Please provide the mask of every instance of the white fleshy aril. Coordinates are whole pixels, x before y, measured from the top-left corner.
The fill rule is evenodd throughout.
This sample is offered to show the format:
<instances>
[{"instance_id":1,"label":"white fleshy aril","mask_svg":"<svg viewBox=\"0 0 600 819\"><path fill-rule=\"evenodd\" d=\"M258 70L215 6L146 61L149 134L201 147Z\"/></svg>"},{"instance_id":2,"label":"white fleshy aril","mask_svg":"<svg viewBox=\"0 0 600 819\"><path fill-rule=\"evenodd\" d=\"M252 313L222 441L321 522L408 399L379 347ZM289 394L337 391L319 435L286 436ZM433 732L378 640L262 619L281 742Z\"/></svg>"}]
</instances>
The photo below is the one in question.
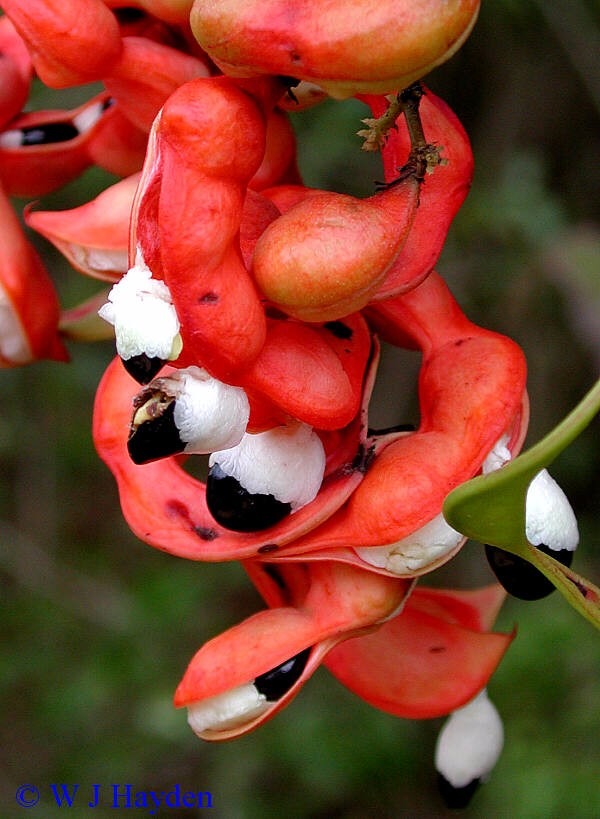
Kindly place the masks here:
<instances>
[{"instance_id":1,"label":"white fleshy aril","mask_svg":"<svg viewBox=\"0 0 600 819\"><path fill-rule=\"evenodd\" d=\"M420 528L395 544L373 547L356 547L355 551L360 558L370 565L401 575L418 571L436 561L459 546L464 536L449 525L441 513ZM511 454L507 447L509 436L503 436L495 445L484 461L482 471L486 473L499 468L511 458Z\"/></svg>"},{"instance_id":2,"label":"white fleshy aril","mask_svg":"<svg viewBox=\"0 0 600 819\"><path fill-rule=\"evenodd\" d=\"M257 434L245 433L238 446L213 453L209 460L209 467L217 464L225 474L236 479L249 494L270 494L283 503L290 503L292 512L315 499L322 482L325 468L325 452L320 439L310 426L299 423L294 425L278 427Z\"/></svg>"},{"instance_id":3,"label":"white fleshy aril","mask_svg":"<svg viewBox=\"0 0 600 819\"><path fill-rule=\"evenodd\" d=\"M497 470L512 459L512 454L508 448L509 436L503 435L496 443L484 461L482 467L482 472L484 475Z\"/></svg>"},{"instance_id":4,"label":"white fleshy aril","mask_svg":"<svg viewBox=\"0 0 600 819\"><path fill-rule=\"evenodd\" d=\"M200 737L206 730L225 730L241 726L265 712L269 707L266 697L258 692L257 688L250 682L222 693L195 703L188 704L188 723L194 732Z\"/></svg>"},{"instance_id":5,"label":"white fleshy aril","mask_svg":"<svg viewBox=\"0 0 600 819\"><path fill-rule=\"evenodd\" d=\"M176 398L173 416L181 441L186 444L184 452L191 454L207 454L215 451L236 446L244 434L248 423L250 411L249 402L245 391L241 388L226 384L214 378L202 368L193 366L177 371L168 380L173 382Z\"/></svg>"},{"instance_id":6,"label":"white fleshy aril","mask_svg":"<svg viewBox=\"0 0 600 819\"><path fill-rule=\"evenodd\" d=\"M454 549L459 545L464 538L462 534L452 528L440 513L434 518L422 527L396 543L387 546L367 547L356 547L355 551L362 560L370 565L401 575L416 571L428 565Z\"/></svg>"},{"instance_id":7,"label":"white fleshy aril","mask_svg":"<svg viewBox=\"0 0 600 819\"><path fill-rule=\"evenodd\" d=\"M142 254L138 251L135 264L112 288L108 295L108 301L98 312L101 318L113 325L115 329L117 351L120 357L125 360L141 354L166 361L175 358L180 351L179 322L168 288L164 282L152 278L152 273L143 260Z\"/></svg>"},{"instance_id":8,"label":"white fleshy aril","mask_svg":"<svg viewBox=\"0 0 600 819\"><path fill-rule=\"evenodd\" d=\"M0 284L0 358L15 365L29 363L32 359L32 353L29 343L22 326L15 314L14 308L3 287Z\"/></svg>"},{"instance_id":9,"label":"white fleshy aril","mask_svg":"<svg viewBox=\"0 0 600 819\"><path fill-rule=\"evenodd\" d=\"M552 550L559 551L563 550L574 551L578 545L579 537L577 522L575 515L569 502L563 491L545 468L538 473L529 486L526 498L526 535L529 542L535 546L543 544Z\"/></svg>"},{"instance_id":10,"label":"white fleshy aril","mask_svg":"<svg viewBox=\"0 0 600 819\"><path fill-rule=\"evenodd\" d=\"M72 122L79 132L80 134L84 134L97 124L101 118L105 110L105 106L103 102L98 102L91 105L86 106L77 114L73 117Z\"/></svg>"},{"instance_id":11,"label":"white fleshy aril","mask_svg":"<svg viewBox=\"0 0 600 819\"><path fill-rule=\"evenodd\" d=\"M488 697L487 692L484 688L476 697L467 704L453 712L445 723L438 737L435 753L435 768L453 788L463 788L475 780L485 781L494 767L502 751L504 736L502 721L495 707Z\"/></svg>"},{"instance_id":12,"label":"white fleshy aril","mask_svg":"<svg viewBox=\"0 0 600 819\"><path fill-rule=\"evenodd\" d=\"M579 539L577 520L566 495L546 469L542 469L534 478L529 485L526 497L526 538L534 546L544 545L554 551L574 551L578 545ZM508 436L503 436L496 444L484 462L482 469L483 474L487 474L500 468L513 457L507 447Z\"/></svg>"},{"instance_id":13,"label":"white fleshy aril","mask_svg":"<svg viewBox=\"0 0 600 819\"><path fill-rule=\"evenodd\" d=\"M14 149L22 147L23 143L23 133L21 129L9 129L0 133L0 147L8 149Z\"/></svg>"}]
</instances>

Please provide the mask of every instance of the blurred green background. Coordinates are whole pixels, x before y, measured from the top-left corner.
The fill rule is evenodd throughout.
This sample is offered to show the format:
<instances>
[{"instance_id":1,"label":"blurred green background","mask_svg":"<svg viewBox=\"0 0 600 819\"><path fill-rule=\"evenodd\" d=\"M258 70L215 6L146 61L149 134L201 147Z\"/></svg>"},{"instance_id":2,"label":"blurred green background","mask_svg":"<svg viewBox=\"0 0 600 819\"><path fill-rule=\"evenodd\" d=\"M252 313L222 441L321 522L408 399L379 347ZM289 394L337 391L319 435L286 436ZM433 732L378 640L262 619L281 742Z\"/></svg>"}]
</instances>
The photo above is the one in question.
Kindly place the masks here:
<instances>
[{"instance_id":1,"label":"blurred green background","mask_svg":"<svg viewBox=\"0 0 600 819\"><path fill-rule=\"evenodd\" d=\"M226 819L264 817L442 817L448 815L436 794L432 758L441 719L412 724L377 712L346 691L322 669L287 709L254 734L224 745L202 744L188 729L184 713L172 709L171 695L190 657L204 641L263 606L239 566L191 564L153 550L133 537L121 518L114 480L96 457L89 432L95 385L114 351L111 343L72 346L70 366L46 363L1 374L0 447L0 573L3 602L1 746L3 750L0 816L22 816L13 794L23 782L40 786L44 799L30 814L52 819L61 812L48 800L50 782L79 783L86 796L93 783L162 790L179 783L183 790L212 791L212 810L164 810L155 815L178 819L207 813ZM598 65L600 9L594 0L505 0L485 3L474 33L458 55L426 79L461 117L473 141L477 172L472 190L452 229L439 267L472 319L513 336L527 352L532 413L529 443L535 442L567 413L597 378L600 360L600 74ZM468 817L600 817L600 638L556 593L538 604L510 600L500 618L499 629L518 627L518 635L489 687L505 723L506 747L491 779L463 814ZM307 183L367 195L381 174L354 137L365 109L353 102L327 104L294 117L302 167ZM600 442L598 420L554 464L552 472L568 494L580 521L581 544L573 567L600 584ZM393 423L414 415L415 358L385 351L377 391L375 424ZM469 543L452 565L429 578L432 583L470 586L492 581L479 544ZM40 242L67 307L97 290ZM108 183L106 176L95 170L42 202L50 208L82 203ZM34 106L70 105L69 96L37 92ZM107 805L93 811L73 808L73 816L113 817L116 812Z\"/></svg>"}]
</instances>

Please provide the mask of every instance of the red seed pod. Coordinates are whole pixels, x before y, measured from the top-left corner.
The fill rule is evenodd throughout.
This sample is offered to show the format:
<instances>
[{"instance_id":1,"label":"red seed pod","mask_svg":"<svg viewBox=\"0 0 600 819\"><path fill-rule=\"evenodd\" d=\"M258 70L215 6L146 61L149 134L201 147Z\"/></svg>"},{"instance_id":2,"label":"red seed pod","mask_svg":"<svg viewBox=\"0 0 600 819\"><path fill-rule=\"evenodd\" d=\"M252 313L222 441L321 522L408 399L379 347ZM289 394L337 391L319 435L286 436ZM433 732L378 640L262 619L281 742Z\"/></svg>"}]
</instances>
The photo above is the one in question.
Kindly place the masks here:
<instances>
[{"instance_id":1,"label":"red seed pod","mask_svg":"<svg viewBox=\"0 0 600 819\"><path fill-rule=\"evenodd\" d=\"M116 18L101 0L29 0L25 3L20 0L3 0L2 7L27 45L37 74L46 85L56 89L101 80L109 71L118 58L121 50L121 35Z\"/></svg>"},{"instance_id":2,"label":"red seed pod","mask_svg":"<svg viewBox=\"0 0 600 819\"><path fill-rule=\"evenodd\" d=\"M103 140L105 123L113 117L109 95L103 92L75 109L42 111L23 114L10 122L0 134L0 178L9 195L24 196L36 196L43 195L65 184L75 178L91 165L90 146L97 140ZM135 170L139 169L144 153L138 149ZM127 148L127 158L131 159L131 148Z\"/></svg>"},{"instance_id":3,"label":"red seed pod","mask_svg":"<svg viewBox=\"0 0 600 819\"><path fill-rule=\"evenodd\" d=\"M252 393L267 397L280 411L317 429L333 430L342 428L351 422L359 410L364 376L371 351L371 336L365 321L358 313L342 321L318 326L309 326L293 321L272 320L268 322L266 342L259 355L240 383Z\"/></svg>"},{"instance_id":4,"label":"red seed pod","mask_svg":"<svg viewBox=\"0 0 600 819\"><path fill-rule=\"evenodd\" d=\"M127 271L128 265L129 220L133 199L139 180L139 174L134 174L107 188L91 201L72 209L61 211L38 211L27 209L25 215L26 223L55 245L75 268L89 276L103 280L115 282Z\"/></svg>"},{"instance_id":5,"label":"red seed pod","mask_svg":"<svg viewBox=\"0 0 600 819\"><path fill-rule=\"evenodd\" d=\"M374 353L364 380L362 409L344 430L320 434L327 456L325 474L319 494L313 501L265 531L253 533L241 533L230 531L217 524L206 506L206 486L185 471L176 458L168 458L138 466L132 462L127 449L132 402L140 385L130 377L117 358L108 368L97 390L94 412L94 440L98 453L112 471L118 485L123 514L135 534L150 545L178 556L198 560L232 560L273 554L331 516L348 498L363 478L364 470L366 427L366 406L372 389L377 358Z\"/></svg>"},{"instance_id":6,"label":"red seed pod","mask_svg":"<svg viewBox=\"0 0 600 819\"><path fill-rule=\"evenodd\" d=\"M17 32L9 17L3 16L0 20L0 126L19 114L22 110L28 98L33 71L30 55L24 42Z\"/></svg>"},{"instance_id":7,"label":"red seed pod","mask_svg":"<svg viewBox=\"0 0 600 819\"><path fill-rule=\"evenodd\" d=\"M418 110L426 139L440 150L442 160L431 173L426 174L420 189L419 205L407 238L372 300L379 301L402 293L418 285L434 268L443 247L450 225L469 191L473 174L473 158L468 137L457 117L442 99L426 89ZM403 118L399 117L394 128L389 131L382 153L385 179L387 183L393 182L410 148L410 137ZM374 113L377 117L382 114L386 103L382 97L368 98Z\"/></svg>"},{"instance_id":8,"label":"red seed pod","mask_svg":"<svg viewBox=\"0 0 600 819\"><path fill-rule=\"evenodd\" d=\"M300 183L300 177L296 161L296 141L293 129L286 114L276 109L268 113L266 125L266 145L264 157L260 167L249 182L249 187L255 190L260 191L271 186L286 183Z\"/></svg>"},{"instance_id":9,"label":"red seed pod","mask_svg":"<svg viewBox=\"0 0 600 819\"><path fill-rule=\"evenodd\" d=\"M372 459L362 482L344 507L320 527L286 548L286 556L304 554L306 559L336 553L340 559L355 560L344 549L389 546L393 558L393 546L431 522L440 514L443 501L449 491L481 470L483 462L501 436L508 435L511 451L518 451L527 422L525 384L526 367L523 353L515 343L506 337L479 327L466 318L437 274L432 273L419 287L402 296L368 309L374 327L391 343L421 348L423 359L419 380L420 426L416 431L372 438ZM392 561L394 572L408 576L415 576L448 559L463 542L457 532L457 537L444 554L424 551L416 567L403 559L402 547L398 547L400 568Z\"/></svg>"},{"instance_id":10,"label":"red seed pod","mask_svg":"<svg viewBox=\"0 0 600 819\"><path fill-rule=\"evenodd\" d=\"M275 583L266 571L255 564L246 563L246 568L271 606L209 641L193 657L175 693L175 706L187 706L190 726L204 739L216 741L229 739L252 731L287 705L335 645L367 630L374 628L397 609L409 592L411 583L382 577L340 564L324 562L305 566L298 564L277 569Z\"/></svg>"},{"instance_id":11,"label":"red seed pod","mask_svg":"<svg viewBox=\"0 0 600 819\"><path fill-rule=\"evenodd\" d=\"M381 283L407 237L418 206L420 181L416 170L409 170L401 182L364 200L335 192L307 196L287 210L265 230L256 245L252 262L252 272L259 288L266 298L286 313L298 319L315 322L334 321L363 308L369 302Z\"/></svg>"},{"instance_id":12,"label":"red seed pod","mask_svg":"<svg viewBox=\"0 0 600 819\"><path fill-rule=\"evenodd\" d=\"M105 170L118 176L129 176L140 171L144 163L148 138L148 134L136 126L125 114L123 106L118 103L112 104L112 99L110 105L105 112L97 128L93 131L87 144L87 153L91 163Z\"/></svg>"},{"instance_id":13,"label":"red seed pod","mask_svg":"<svg viewBox=\"0 0 600 819\"><path fill-rule=\"evenodd\" d=\"M40 359L66 360L68 356L58 334L59 306L57 295L52 282L39 258L25 237L18 220L4 191L0 187L0 221L3 231L3 238L0 255L0 311L2 318L0 340L0 366L5 367L19 366Z\"/></svg>"},{"instance_id":14,"label":"red seed pod","mask_svg":"<svg viewBox=\"0 0 600 819\"><path fill-rule=\"evenodd\" d=\"M149 131L154 119L169 96L184 83L196 78L209 76L210 72L206 63L194 56L186 54L175 48L140 37L122 37L122 48L120 56L103 79L105 87L119 104L123 112L131 122L143 131Z\"/></svg>"},{"instance_id":15,"label":"red seed pod","mask_svg":"<svg viewBox=\"0 0 600 819\"><path fill-rule=\"evenodd\" d=\"M354 0L350 3L339 0L325 4L312 0L292 6L284 0L195 0L190 18L192 29L201 46L224 72L233 76L280 75L316 83L334 97L342 98L361 93L389 93L405 87L447 59L458 50L474 25L479 7L479 0L426 0L417 4L413 2L382 2L378 0Z\"/></svg>"},{"instance_id":16,"label":"red seed pod","mask_svg":"<svg viewBox=\"0 0 600 819\"><path fill-rule=\"evenodd\" d=\"M514 634L491 633L491 628L505 595L500 586L495 585L476 590L467 591L415 588L401 613L387 621L375 632L341 644L333 649L323 662L333 675L354 693L381 710L403 718L420 719L444 716L472 699L487 683L512 641Z\"/></svg>"},{"instance_id":17,"label":"red seed pod","mask_svg":"<svg viewBox=\"0 0 600 819\"><path fill-rule=\"evenodd\" d=\"M260 165L265 151L265 110L270 110L281 92L279 82L269 80L252 86L252 96L225 77L198 79L184 85L169 98L151 134L147 159L134 212L134 238L154 276L164 279L169 288L180 323L183 342L183 361L203 366L216 377L225 381L238 378L259 353L265 340L266 326L263 308L254 284L242 261L239 237L242 210L248 183Z\"/></svg>"}]
</instances>

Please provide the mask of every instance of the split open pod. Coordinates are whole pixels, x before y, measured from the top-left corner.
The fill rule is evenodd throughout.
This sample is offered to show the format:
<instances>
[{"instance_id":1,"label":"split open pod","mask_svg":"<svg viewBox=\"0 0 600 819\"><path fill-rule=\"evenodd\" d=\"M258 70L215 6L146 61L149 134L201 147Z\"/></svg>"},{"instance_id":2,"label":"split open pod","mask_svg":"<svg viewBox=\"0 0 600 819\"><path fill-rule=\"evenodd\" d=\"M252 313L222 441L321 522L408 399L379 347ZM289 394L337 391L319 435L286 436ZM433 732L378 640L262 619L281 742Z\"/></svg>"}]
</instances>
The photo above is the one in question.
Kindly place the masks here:
<instances>
[{"instance_id":1,"label":"split open pod","mask_svg":"<svg viewBox=\"0 0 600 819\"><path fill-rule=\"evenodd\" d=\"M109 170L129 174L141 169L146 141L134 138L134 145L126 144L120 129L123 125L120 112L107 93L103 92L74 109L37 111L24 113L10 121L0 133L0 178L9 195L24 196L41 196L73 180L92 164L102 164L101 154L109 145L114 151L108 159ZM134 127L126 122L125 128L129 137Z\"/></svg>"},{"instance_id":2,"label":"split open pod","mask_svg":"<svg viewBox=\"0 0 600 819\"><path fill-rule=\"evenodd\" d=\"M242 213L248 184L263 162L266 143L266 116L282 92L282 85L274 79L254 83L249 94L224 76L197 79L183 85L169 97L152 129L147 157L133 211L130 263L140 253L153 278L163 280L168 288L181 328L184 362L204 367L216 377L228 382L245 370L257 356L265 342L266 326L264 311L254 283L243 263L239 238Z\"/></svg>"},{"instance_id":3,"label":"split open pod","mask_svg":"<svg viewBox=\"0 0 600 819\"><path fill-rule=\"evenodd\" d=\"M225 740L249 732L272 717L292 699L336 644L376 627L396 612L403 603L412 586L410 582L380 576L338 563L322 562L309 565L291 564L271 572L268 567L256 563L246 564L247 570L270 607L209 641L194 656L175 694L175 706L187 706L190 726L204 740Z\"/></svg>"},{"instance_id":4,"label":"split open pod","mask_svg":"<svg viewBox=\"0 0 600 819\"><path fill-rule=\"evenodd\" d=\"M421 420L415 432L398 432L369 438L370 461L363 480L343 507L319 527L286 547L275 559L304 555L304 559L326 557L371 565L374 569L411 577L421 574L448 560L462 545L464 537L446 524L441 513L445 497L454 488L480 472L485 459L504 435L512 452L517 452L524 438L528 417L525 384L526 370L524 356L518 345L503 335L481 328L469 321L457 305L441 277L433 272L417 289L368 309L372 325L392 344L419 348L423 354L418 386Z\"/></svg>"},{"instance_id":5,"label":"split open pod","mask_svg":"<svg viewBox=\"0 0 600 819\"><path fill-rule=\"evenodd\" d=\"M498 585L470 591L413 588L412 581L385 577L337 562L293 563L275 566L247 560L245 568L269 607L207 642L193 657L175 695L175 705L188 707L188 723L203 740L233 739L257 728L288 704L322 662L351 691L376 707L396 716L415 719L443 716L467 703L486 685L512 640L512 635L489 632L505 595Z\"/></svg>"},{"instance_id":6,"label":"split open pod","mask_svg":"<svg viewBox=\"0 0 600 819\"><path fill-rule=\"evenodd\" d=\"M39 211L29 208L25 215L27 224L46 238L65 256L72 266L88 276L115 283L128 269L129 220L134 196L140 177L139 173L125 178L110 186L89 202L68 210Z\"/></svg>"},{"instance_id":7,"label":"split open pod","mask_svg":"<svg viewBox=\"0 0 600 819\"><path fill-rule=\"evenodd\" d=\"M179 556L199 560L232 560L273 554L331 516L348 498L363 479L369 456L366 446L367 425L366 408L372 388L377 360L375 348L361 384L360 407L353 420L341 429L317 431L325 452L323 480L315 498L290 514L275 525L250 533L229 530L218 523L208 509L205 484L187 472L175 456L139 465L134 464L128 450L133 399L139 391L139 384L127 373L118 358L109 366L98 388L94 412L94 440L99 454L109 467L117 480L123 513L134 533L151 545ZM251 419L254 397L250 395ZM306 395L308 407L311 395Z\"/></svg>"},{"instance_id":8,"label":"split open pod","mask_svg":"<svg viewBox=\"0 0 600 819\"><path fill-rule=\"evenodd\" d=\"M515 635L491 632L496 616L505 598L504 589L495 584L480 589L470 590L453 590L416 587L399 614L383 623L377 631L336 647L324 661L329 671L348 688L375 707L399 717L417 719L443 716L466 704L487 684Z\"/></svg>"},{"instance_id":9,"label":"split open pod","mask_svg":"<svg viewBox=\"0 0 600 819\"><path fill-rule=\"evenodd\" d=\"M52 281L41 260L25 237L18 220L4 191L0 187L0 219L3 229L3 238L0 256L0 366L5 367L19 366L40 359L66 360L68 356L58 332L59 310L58 297Z\"/></svg>"}]
</instances>

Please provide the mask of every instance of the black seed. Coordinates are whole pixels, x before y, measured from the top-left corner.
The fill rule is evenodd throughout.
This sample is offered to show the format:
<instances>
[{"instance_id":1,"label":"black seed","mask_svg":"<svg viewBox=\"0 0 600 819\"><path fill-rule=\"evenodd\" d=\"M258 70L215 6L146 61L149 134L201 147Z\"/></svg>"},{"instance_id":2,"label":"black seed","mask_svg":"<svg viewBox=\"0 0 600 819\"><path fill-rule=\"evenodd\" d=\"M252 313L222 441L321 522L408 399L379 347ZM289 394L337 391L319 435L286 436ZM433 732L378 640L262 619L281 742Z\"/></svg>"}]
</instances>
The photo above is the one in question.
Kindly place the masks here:
<instances>
[{"instance_id":1,"label":"black seed","mask_svg":"<svg viewBox=\"0 0 600 819\"><path fill-rule=\"evenodd\" d=\"M148 356L144 353L125 359L121 359L124 367L127 371L139 384L148 384L166 363L162 358Z\"/></svg>"},{"instance_id":2,"label":"black seed","mask_svg":"<svg viewBox=\"0 0 600 819\"><path fill-rule=\"evenodd\" d=\"M270 494L251 494L234 478L226 474L217 463L209 468L206 486L206 499L208 508L211 514L218 523L231 530L241 532L253 532L262 530L274 525L291 513L291 505L280 501Z\"/></svg>"},{"instance_id":3,"label":"black seed","mask_svg":"<svg viewBox=\"0 0 600 819\"><path fill-rule=\"evenodd\" d=\"M480 784L480 779L476 778L466 785L462 787L457 788L451 785L441 773L438 773L437 780L438 791L448 808L453 809L462 809L467 807Z\"/></svg>"},{"instance_id":4,"label":"black seed","mask_svg":"<svg viewBox=\"0 0 600 819\"><path fill-rule=\"evenodd\" d=\"M278 700L287 693L300 677L305 667L312 648L307 648L288 660L267 672L256 677L253 684L257 688L258 692L266 697L267 701L274 702Z\"/></svg>"},{"instance_id":5,"label":"black seed","mask_svg":"<svg viewBox=\"0 0 600 819\"><path fill-rule=\"evenodd\" d=\"M350 339L353 334L352 328L342 322L342 321L337 320L324 323L323 327L329 331L335 336L340 339Z\"/></svg>"},{"instance_id":6,"label":"black seed","mask_svg":"<svg viewBox=\"0 0 600 819\"><path fill-rule=\"evenodd\" d=\"M556 590L554 585L532 564L520 557L500 548L486 544L485 550L488 561L499 582L510 595L525 600L536 600L544 598ZM565 550L558 551L550 549L545 544L540 544L536 548L554 558L566 566L570 566L573 558L573 551Z\"/></svg>"},{"instance_id":7,"label":"black seed","mask_svg":"<svg viewBox=\"0 0 600 819\"><path fill-rule=\"evenodd\" d=\"M53 122L21 129L21 142L22 146L33 146L70 141L78 137L79 133L78 129L70 122Z\"/></svg>"},{"instance_id":8,"label":"black seed","mask_svg":"<svg viewBox=\"0 0 600 819\"><path fill-rule=\"evenodd\" d=\"M173 417L175 406L174 400L161 414L154 418L143 422L133 429L127 442L128 453L135 464L142 464L182 452L185 446L181 440Z\"/></svg>"}]
</instances>

